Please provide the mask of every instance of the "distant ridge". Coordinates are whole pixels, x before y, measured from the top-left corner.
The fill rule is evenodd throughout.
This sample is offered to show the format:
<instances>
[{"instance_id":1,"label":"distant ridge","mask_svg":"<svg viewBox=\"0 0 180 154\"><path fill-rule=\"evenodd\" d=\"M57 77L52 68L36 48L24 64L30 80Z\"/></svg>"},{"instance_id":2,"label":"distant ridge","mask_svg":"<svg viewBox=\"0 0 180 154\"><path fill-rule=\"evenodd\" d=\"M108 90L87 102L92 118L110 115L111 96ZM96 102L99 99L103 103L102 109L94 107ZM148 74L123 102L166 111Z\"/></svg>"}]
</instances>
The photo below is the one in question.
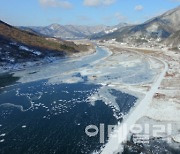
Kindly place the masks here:
<instances>
[{"instance_id":1,"label":"distant ridge","mask_svg":"<svg viewBox=\"0 0 180 154\"><path fill-rule=\"evenodd\" d=\"M2 21L0 21L0 36L7 39L30 46L34 48L36 48L40 50L47 50L65 52L75 52L80 51L80 50L79 46L76 45L72 42L63 41L62 39L56 39L58 40L53 39L49 39L45 37L38 35L40 34L32 33L31 31L19 30L19 29L8 24Z\"/></svg>"},{"instance_id":2,"label":"distant ridge","mask_svg":"<svg viewBox=\"0 0 180 154\"><path fill-rule=\"evenodd\" d=\"M180 6L176 7L176 8L166 12L145 22L141 24L129 26L122 27L111 33L102 35L97 35L91 38L91 39L110 40L115 40L119 42L129 43L130 42L133 44L139 45L145 43L155 44L158 43L162 43L167 42L164 44L169 45L171 45L172 48L176 48L180 45L179 41L177 41L179 37L180 23Z\"/></svg>"},{"instance_id":3,"label":"distant ridge","mask_svg":"<svg viewBox=\"0 0 180 154\"><path fill-rule=\"evenodd\" d=\"M6 23L0 20L0 70L2 74L2 70L6 72L7 71L11 71L15 69L20 69L38 64L51 62L58 58L62 56L69 55L70 55L77 52L86 51L89 49L89 45L77 45L72 42L62 40L62 39L51 38L49 37L45 37L34 32L25 30L21 30Z\"/></svg>"},{"instance_id":4,"label":"distant ridge","mask_svg":"<svg viewBox=\"0 0 180 154\"><path fill-rule=\"evenodd\" d=\"M39 34L50 37L60 38L67 39L81 39L88 38L92 35L94 35L100 33L106 34L106 32L111 31L112 31L115 29L121 28L121 27L129 25L126 23L121 23L115 26L107 26L103 25L93 26L73 25L64 25L56 24L56 23L48 26L42 27L18 27L24 30L30 30L34 31Z\"/></svg>"}]
</instances>

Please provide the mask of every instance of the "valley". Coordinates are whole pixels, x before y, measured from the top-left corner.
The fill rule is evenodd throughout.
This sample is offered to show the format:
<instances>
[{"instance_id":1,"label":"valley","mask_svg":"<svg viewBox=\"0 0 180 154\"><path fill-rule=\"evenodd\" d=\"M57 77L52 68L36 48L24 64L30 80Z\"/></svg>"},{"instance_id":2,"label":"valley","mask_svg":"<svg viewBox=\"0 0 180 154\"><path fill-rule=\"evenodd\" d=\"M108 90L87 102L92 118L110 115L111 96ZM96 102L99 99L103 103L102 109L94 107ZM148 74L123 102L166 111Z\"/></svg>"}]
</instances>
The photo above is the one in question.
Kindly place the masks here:
<instances>
[{"instance_id":1,"label":"valley","mask_svg":"<svg viewBox=\"0 0 180 154\"><path fill-rule=\"evenodd\" d=\"M85 25L53 23L46 26L15 26L0 20L0 153L5 154L17 153L18 154L29 154L33 153L42 154L91 154L150 154L152 153L159 154L163 153L172 154L180 153L180 5L176 7L141 23L128 23L120 13L116 13L116 18L123 20L119 24L106 26L102 24L92 25ZM63 7L63 9L73 9L68 1L49 1L47 0L40 3L46 4L43 9L48 12L50 6L55 10ZM93 10L102 9L99 5L101 5L105 8L116 1L99 1L98 3L85 1L83 5L87 10L89 4ZM141 6L139 6L134 9L138 11L145 9ZM67 14L73 10L64 10ZM110 21L111 16L105 19Z\"/></svg>"}]
</instances>

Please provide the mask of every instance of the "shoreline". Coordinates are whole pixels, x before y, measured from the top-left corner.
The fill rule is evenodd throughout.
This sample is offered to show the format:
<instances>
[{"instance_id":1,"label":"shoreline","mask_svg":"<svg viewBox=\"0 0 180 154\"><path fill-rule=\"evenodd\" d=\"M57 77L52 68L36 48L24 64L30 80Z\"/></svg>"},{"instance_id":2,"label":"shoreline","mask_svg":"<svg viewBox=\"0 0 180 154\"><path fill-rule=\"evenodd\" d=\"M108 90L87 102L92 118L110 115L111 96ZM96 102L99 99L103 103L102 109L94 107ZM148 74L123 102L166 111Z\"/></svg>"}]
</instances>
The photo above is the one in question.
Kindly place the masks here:
<instances>
[{"instance_id":1,"label":"shoreline","mask_svg":"<svg viewBox=\"0 0 180 154\"><path fill-rule=\"evenodd\" d=\"M49 64L53 64L59 62L60 62L65 59L73 58L75 59L88 56L96 52L95 45L94 45L90 42L81 42L81 41L77 44L85 45L89 45L89 49L86 51L81 51L77 53L73 53L68 55L62 56L49 57L47 56L41 59L39 59L36 61L30 61L21 63L13 64L8 64L9 69L5 66L0 66L0 68L1 74L8 73L13 73L18 71L22 71L28 69L30 69L34 67L39 67L44 66Z\"/></svg>"},{"instance_id":2,"label":"shoreline","mask_svg":"<svg viewBox=\"0 0 180 154\"><path fill-rule=\"evenodd\" d=\"M121 146L119 147L124 141L125 143L129 131L131 126L136 123L137 120L145 115L145 113L148 109L148 105L149 105L153 96L157 90L159 86L161 81L162 81L163 75L164 77L167 69L167 65L165 65L165 70L164 70L159 78L159 79L154 86L142 100L139 100L139 103L137 103L136 107L130 111L129 116L126 117L123 121L124 121L118 128L118 134L123 132L123 127L124 127L126 124L128 129L129 127L129 130L127 130L127 134L125 134L123 133L123 136L119 136L118 139L118 143L117 145L117 140L113 141L111 138L114 138L114 134L112 134L113 137L111 137L108 143L105 147L102 153L103 154L108 154L113 153L111 148L113 146L116 150L112 150L117 152L121 151ZM115 146L115 145L119 146L115 148ZM145 111L142 111L142 107L143 109Z\"/></svg>"},{"instance_id":3,"label":"shoreline","mask_svg":"<svg viewBox=\"0 0 180 154\"><path fill-rule=\"evenodd\" d=\"M41 65L34 67L30 67L26 69L15 71L14 71L9 74L13 74L13 77L19 77L20 79L19 78L18 82L23 83L31 82L39 80L53 78L58 76L63 73L64 69L63 69L62 73L59 72L59 68L58 67L62 65L63 66L69 63L79 62L83 59L88 59L88 57L96 57L97 52L101 53L98 51L96 46L95 53L94 50L90 50L94 52L89 52L89 54L84 55L80 56L80 55L75 57L75 58L70 57L64 60L65 61L58 60L52 63L48 63L48 64ZM56 74L49 75L48 70L44 68L48 66L51 70L55 69L56 66L58 70L57 70ZM105 59L100 56L100 59L95 59L95 63L96 61L98 62L103 59ZM65 68L65 72L68 73L70 71L71 73L71 70L66 70ZM39 72L40 73L36 78L36 74ZM112 53L109 53L109 51L107 56ZM72 68L74 67L71 68L76 70L76 68ZM92 63L94 63L93 61ZM68 67L69 69L69 66Z\"/></svg>"},{"instance_id":4,"label":"shoreline","mask_svg":"<svg viewBox=\"0 0 180 154\"><path fill-rule=\"evenodd\" d=\"M141 99L139 104L137 103L135 108L130 111L130 117L134 118L128 120L128 116L126 117L126 121L123 122L138 124L136 123L141 119L146 116L148 112L152 107L150 106L152 103L154 99L154 95L159 92L159 87L160 87L163 81L166 77L167 73L169 70L169 64L166 63L166 59L165 61L162 61L162 56L160 59L158 56L158 58L151 54L150 55L144 54L145 56L149 57L154 58L160 61L164 64L165 68L163 72L161 72L161 74L159 78L158 85L157 84L155 89L154 87L151 91L151 96L148 96L148 98L146 93L145 99L144 97L143 100ZM119 133L118 132L114 132L114 134L112 134L108 142L105 146L105 148L103 148L101 153L104 154L109 154L114 152L119 153L117 152L122 152L123 148L122 142L123 144L125 140L128 141L127 137L129 137L129 133L125 133L127 134L123 136L122 135L123 139L118 140L120 144L118 147L117 141L117 140L113 142L113 139L111 138L115 138L115 133ZM113 47L121 49L129 49L133 50L132 48L124 47L110 44L105 46ZM140 113L143 108L143 114L141 113L140 115L133 113L133 110L135 110ZM123 126L120 125L118 129L120 130L118 131L122 131ZM139 54L143 54L137 50L137 49L133 49L135 50L134 52L136 52ZM141 120L140 120L140 124L142 124L147 121L142 120L142 123ZM144 111L144 107L145 107L147 112ZM143 50L145 49L138 49L144 51ZM145 103L143 104L142 105L142 101ZM178 140L178 138L175 139ZM154 50L153 53L154 55ZM116 149L115 147L116 144ZM151 51L150 49L149 51ZM155 51L157 51L156 49ZM146 92L148 93L150 92ZM147 103L146 101L147 99ZM137 108L139 109L136 109Z\"/></svg>"}]
</instances>

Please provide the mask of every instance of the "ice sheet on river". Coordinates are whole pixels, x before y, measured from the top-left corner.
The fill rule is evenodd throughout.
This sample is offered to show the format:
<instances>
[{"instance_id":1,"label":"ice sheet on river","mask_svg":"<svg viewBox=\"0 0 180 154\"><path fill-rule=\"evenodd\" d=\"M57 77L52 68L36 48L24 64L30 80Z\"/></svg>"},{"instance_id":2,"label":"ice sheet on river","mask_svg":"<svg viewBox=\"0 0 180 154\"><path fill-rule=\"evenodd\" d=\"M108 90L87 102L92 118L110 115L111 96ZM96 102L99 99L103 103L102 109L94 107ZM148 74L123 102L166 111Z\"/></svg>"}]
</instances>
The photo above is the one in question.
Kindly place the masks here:
<instances>
[{"instance_id":1,"label":"ice sheet on river","mask_svg":"<svg viewBox=\"0 0 180 154\"><path fill-rule=\"evenodd\" d=\"M72 133L79 130L81 126L83 131L79 131L86 137L87 137L84 133L84 129L87 124L92 124L94 120L98 122L94 124L104 123L108 125L116 124L121 121L124 117L137 102L137 97L138 99L140 94L127 91L122 87L128 87L137 86L140 84L149 84L156 76L158 68L152 67L152 61L146 59L142 56L124 51L123 55L119 52L112 54L106 50L97 47L97 52L89 56L76 59L65 59L65 60L44 66L33 68L23 71L16 72L15 76L20 77L19 82L24 83L7 87L2 91L0 91L0 112L1 116L5 119L12 115L11 112L18 112L15 110L5 110L8 108L16 107L15 109L23 111L18 113L25 115L29 115L26 123L22 122L20 126L23 131L29 130L32 126L28 125L29 117L33 118L32 122L41 121L39 122L46 121L50 127L50 132L55 129L54 125L49 125L50 121L54 121L56 126L57 123L61 122L61 126L68 124L64 128L65 133L62 131L63 135ZM85 151L92 149L95 150L95 147L92 148L90 142L87 142L89 138L85 139L86 143L85 145L90 147L85 147ZM77 140L81 140L81 146L85 143L76 132L71 137L77 136ZM108 118L113 119L111 123L102 121L108 119ZM73 125L73 131L68 131L69 125ZM104 120L97 121L100 117ZM61 133L58 127L58 133ZM54 141L60 141L59 138ZM77 144L72 143L73 146ZM88 119L92 117L94 119Z\"/></svg>"},{"instance_id":2,"label":"ice sheet on river","mask_svg":"<svg viewBox=\"0 0 180 154\"><path fill-rule=\"evenodd\" d=\"M108 104L112 104L116 109L119 109L115 97L110 94L109 90L113 89L120 90L121 85L137 85L152 82L157 73L158 70L151 67L151 61L143 56L128 52L124 51L123 54L119 52L112 54L107 50L101 48L97 48L97 52L89 56L83 57L75 60L73 59L68 59L56 64L51 64L46 66L19 72L15 73L15 76L20 76L21 78L19 81L23 83L33 81L40 79L48 79L47 84L52 85L56 84L69 83L86 82L86 84L93 84L102 86L98 93L90 98L88 99L93 100L92 98L100 99L104 101Z\"/></svg>"}]
</instances>

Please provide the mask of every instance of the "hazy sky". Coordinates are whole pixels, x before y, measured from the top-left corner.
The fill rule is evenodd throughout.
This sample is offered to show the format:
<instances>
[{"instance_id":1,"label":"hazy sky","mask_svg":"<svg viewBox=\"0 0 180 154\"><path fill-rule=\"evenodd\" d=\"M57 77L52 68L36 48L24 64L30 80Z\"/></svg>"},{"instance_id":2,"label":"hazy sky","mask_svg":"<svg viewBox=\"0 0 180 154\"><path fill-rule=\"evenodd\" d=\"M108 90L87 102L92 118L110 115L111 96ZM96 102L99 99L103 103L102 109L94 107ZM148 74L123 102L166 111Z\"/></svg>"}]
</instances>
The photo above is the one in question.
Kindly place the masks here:
<instances>
[{"instance_id":1,"label":"hazy sky","mask_svg":"<svg viewBox=\"0 0 180 154\"><path fill-rule=\"evenodd\" d=\"M66 24L99 25L97 24L113 25L117 24L121 22L135 23L139 23L144 21L152 17L160 14L168 10L176 7L180 5L180 0L0 0L0 19L10 24L20 26L20 25L27 26L43 26L48 25L53 23Z\"/></svg>"}]
</instances>

